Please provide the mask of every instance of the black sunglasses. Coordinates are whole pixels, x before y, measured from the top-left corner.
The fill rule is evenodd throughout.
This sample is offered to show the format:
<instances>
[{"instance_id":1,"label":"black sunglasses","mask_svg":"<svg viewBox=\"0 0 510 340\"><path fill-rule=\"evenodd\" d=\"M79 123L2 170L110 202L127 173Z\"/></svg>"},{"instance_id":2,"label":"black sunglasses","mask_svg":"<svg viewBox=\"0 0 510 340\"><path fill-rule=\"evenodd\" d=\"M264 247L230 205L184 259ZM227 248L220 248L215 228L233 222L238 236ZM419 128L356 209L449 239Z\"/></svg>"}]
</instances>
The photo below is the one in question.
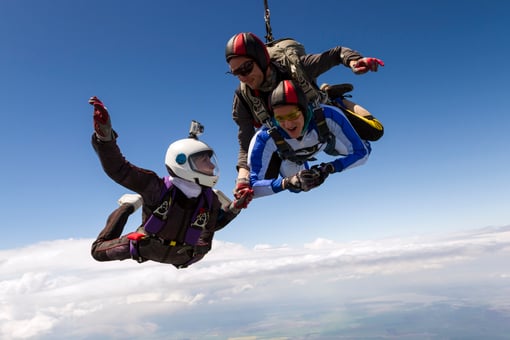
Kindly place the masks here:
<instances>
[{"instance_id":1,"label":"black sunglasses","mask_svg":"<svg viewBox=\"0 0 510 340\"><path fill-rule=\"evenodd\" d=\"M241 66L234 70L227 72L235 76L246 76L250 74L253 70L254 66L254 62L253 60L249 60L242 64Z\"/></svg>"}]
</instances>

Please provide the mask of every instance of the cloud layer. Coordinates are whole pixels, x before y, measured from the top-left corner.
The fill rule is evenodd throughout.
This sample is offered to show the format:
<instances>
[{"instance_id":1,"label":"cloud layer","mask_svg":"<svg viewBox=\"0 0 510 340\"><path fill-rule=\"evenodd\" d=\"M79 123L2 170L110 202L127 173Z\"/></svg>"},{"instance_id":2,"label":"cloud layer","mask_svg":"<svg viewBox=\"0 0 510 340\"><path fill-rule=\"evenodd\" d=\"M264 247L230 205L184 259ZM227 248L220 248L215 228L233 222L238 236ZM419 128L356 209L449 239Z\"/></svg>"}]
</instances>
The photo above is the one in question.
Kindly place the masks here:
<instances>
[{"instance_id":1,"label":"cloud layer","mask_svg":"<svg viewBox=\"0 0 510 340\"><path fill-rule=\"evenodd\" d=\"M156 263L139 264L133 261L105 263L95 262L89 255L91 240L60 240L35 244L22 248L0 251L0 339L90 339L94 338L195 339L231 339L304 338L373 337L426 338L476 332L485 324L502 335L510 331L510 271L507 264L510 251L510 227L490 228L440 236L351 242L339 244L329 240L318 239L299 248L261 244L250 250L238 244L216 241L212 251L204 260L187 269L178 270L173 267ZM468 327L477 321L478 330ZM469 326L460 326L460 321L467 321Z\"/></svg>"}]
</instances>

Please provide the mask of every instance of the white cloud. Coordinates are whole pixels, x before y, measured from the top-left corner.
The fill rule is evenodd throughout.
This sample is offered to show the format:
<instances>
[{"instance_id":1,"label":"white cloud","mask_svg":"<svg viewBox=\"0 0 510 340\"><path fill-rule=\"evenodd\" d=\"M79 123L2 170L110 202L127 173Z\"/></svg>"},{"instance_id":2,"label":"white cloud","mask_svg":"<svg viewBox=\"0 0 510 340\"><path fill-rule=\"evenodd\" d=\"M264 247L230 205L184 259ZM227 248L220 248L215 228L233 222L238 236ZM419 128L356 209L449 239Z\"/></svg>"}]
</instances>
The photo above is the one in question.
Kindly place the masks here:
<instances>
[{"instance_id":1,"label":"white cloud","mask_svg":"<svg viewBox=\"0 0 510 340\"><path fill-rule=\"evenodd\" d=\"M280 336L305 332L320 332L329 327L345 327L360 308L369 316L400 310L406 305L428 306L439 303L483 304L498 310L510 309L510 268L506 265L510 249L510 227L485 229L438 237L423 237L337 243L331 240L318 239L300 248L286 246L262 245L249 249L238 244L216 241L212 251L204 260L187 269L178 270L171 266L155 263L138 264L134 261L96 263L89 255L91 240L60 240L35 244L22 248L0 251L0 339L46 339L135 337L154 338L203 338L216 334L217 338L250 336L254 334ZM350 315L345 321L342 315Z\"/></svg>"}]
</instances>

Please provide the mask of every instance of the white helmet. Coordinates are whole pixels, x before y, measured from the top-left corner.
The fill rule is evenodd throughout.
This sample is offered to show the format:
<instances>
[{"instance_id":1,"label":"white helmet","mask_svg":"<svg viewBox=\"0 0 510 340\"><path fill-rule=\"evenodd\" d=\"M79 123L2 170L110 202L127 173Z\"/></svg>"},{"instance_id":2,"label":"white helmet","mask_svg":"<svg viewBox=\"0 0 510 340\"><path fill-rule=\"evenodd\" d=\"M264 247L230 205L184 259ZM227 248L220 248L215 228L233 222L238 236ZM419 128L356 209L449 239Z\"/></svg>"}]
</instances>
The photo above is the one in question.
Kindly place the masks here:
<instances>
[{"instance_id":1,"label":"white helmet","mask_svg":"<svg viewBox=\"0 0 510 340\"><path fill-rule=\"evenodd\" d=\"M219 170L214 152L208 145L194 138L187 138L176 141L169 146L166 153L165 163L170 174L192 182L194 182L203 186L212 187L216 184L219 178Z\"/></svg>"}]
</instances>

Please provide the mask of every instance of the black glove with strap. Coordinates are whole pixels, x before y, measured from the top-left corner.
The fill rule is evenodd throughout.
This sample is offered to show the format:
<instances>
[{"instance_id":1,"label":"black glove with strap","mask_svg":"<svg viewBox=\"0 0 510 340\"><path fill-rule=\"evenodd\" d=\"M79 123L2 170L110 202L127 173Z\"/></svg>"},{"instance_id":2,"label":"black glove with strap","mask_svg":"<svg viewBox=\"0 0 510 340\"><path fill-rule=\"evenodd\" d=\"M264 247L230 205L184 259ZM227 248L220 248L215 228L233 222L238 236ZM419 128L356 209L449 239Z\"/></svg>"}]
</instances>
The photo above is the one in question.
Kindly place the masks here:
<instances>
[{"instance_id":1,"label":"black glove with strap","mask_svg":"<svg viewBox=\"0 0 510 340\"><path fill-rule=\"evenodd\" d=\"M316 181L316 176L313 171L305 169L300 171L295 175L287 177L282 180L282 188L290 191L295 193L303 191L308 191L317 186L315 183Z\"/></svg>"},{"instance_id":2,"label":"black glove with strap","mask_svg":"<svg viewBox=\"0 0 510 340\"><path fill-rule=\"evenodd\" d=\"M322 163L319 165L315 165L310 169L314 174L314 182L315 186L320 186L330 174L335 172L335 168L333 164L331 163Z\"/></svg>"},{"instance_id":3,"label":"black glove with strap","mask_svg":"<svg viewBox=\"0 0 510 340\"><path fill-rule=\"evenodd\" d=\"M297 193L301 191L301 183L297 175L293 175L293 176L283 178L282 183L282 189Z\"/></svg>"}]
</instances>

